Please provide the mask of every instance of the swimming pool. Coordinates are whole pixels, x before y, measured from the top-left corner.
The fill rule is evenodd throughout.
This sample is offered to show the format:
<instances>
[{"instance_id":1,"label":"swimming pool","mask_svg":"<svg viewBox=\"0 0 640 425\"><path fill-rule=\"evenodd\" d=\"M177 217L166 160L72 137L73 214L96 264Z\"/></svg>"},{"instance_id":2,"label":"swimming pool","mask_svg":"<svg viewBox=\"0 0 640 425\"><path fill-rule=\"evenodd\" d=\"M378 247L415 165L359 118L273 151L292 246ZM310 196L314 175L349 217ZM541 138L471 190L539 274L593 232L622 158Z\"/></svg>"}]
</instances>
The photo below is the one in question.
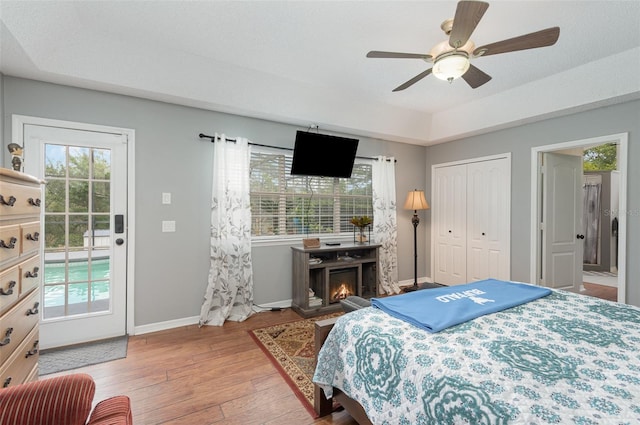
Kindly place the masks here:
<instances>
[{"instance_id":1,"label":"swimming pool","mask_svg":"<svg viewBox=\"0 0 640 425\"><path fill-rule=\"evenodd\" d=\"M68 263L68 281L65 275L66 271L65 262L45 262L44 283L44 302L45 308L65 305L65 299L68 293L66 304L76 304L109 299L110 295L110 259L91 260L91 275L89 275L89 261L76 261Z\"/></svg>"}]
</instances>

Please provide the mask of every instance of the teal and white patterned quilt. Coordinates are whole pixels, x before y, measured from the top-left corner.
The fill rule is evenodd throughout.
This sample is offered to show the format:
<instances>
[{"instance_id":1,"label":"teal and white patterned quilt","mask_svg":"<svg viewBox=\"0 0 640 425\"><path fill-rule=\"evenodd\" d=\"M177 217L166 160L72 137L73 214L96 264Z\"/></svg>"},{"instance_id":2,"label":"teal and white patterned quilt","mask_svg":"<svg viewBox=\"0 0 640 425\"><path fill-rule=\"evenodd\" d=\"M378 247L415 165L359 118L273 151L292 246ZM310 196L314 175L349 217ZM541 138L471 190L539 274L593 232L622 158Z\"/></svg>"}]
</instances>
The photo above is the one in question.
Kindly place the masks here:
<instances>
[{"instance_id":1,"label":"teal and white patterned quilt","mask_svg":"<svg viewBox=\"0 0 640 425\"><path fill-rule=\"evenodd\" d=\"M424 331L374 308L365 308L340 317L320 351L314 379L330 398L334 386L360 403L375 425L522 424L552 424L601 425L640 424L640 308L554 290L548 297L475 319L433 334Z\"/></svg>"}]
</instances>

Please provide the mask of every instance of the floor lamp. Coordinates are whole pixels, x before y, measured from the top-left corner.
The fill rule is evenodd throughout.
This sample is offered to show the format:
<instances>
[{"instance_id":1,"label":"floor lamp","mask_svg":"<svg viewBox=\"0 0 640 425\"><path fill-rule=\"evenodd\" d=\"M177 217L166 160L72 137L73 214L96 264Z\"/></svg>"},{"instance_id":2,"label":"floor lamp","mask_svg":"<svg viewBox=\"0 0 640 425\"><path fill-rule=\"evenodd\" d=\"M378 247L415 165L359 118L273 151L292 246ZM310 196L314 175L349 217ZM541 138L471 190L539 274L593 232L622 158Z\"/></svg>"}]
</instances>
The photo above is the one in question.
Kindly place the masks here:
<instances>
[{"instance_id":1,"label":"floor lamp","mask_svg":"<svg viewBox=\"0 0 640 425\"><path fill-rule=\"evenodd\" d=\"M414 210L414 214L412 219L412 223L414 228L414 281L413 286L403 288L404 292L411 292L420 289L417 280L417 261L418 257L417 252L417 227L420 221L416 211L430 209L424 194L424 191L415 189L415 190L409 192L403 209Z\"/></svg>"}]
</instances>

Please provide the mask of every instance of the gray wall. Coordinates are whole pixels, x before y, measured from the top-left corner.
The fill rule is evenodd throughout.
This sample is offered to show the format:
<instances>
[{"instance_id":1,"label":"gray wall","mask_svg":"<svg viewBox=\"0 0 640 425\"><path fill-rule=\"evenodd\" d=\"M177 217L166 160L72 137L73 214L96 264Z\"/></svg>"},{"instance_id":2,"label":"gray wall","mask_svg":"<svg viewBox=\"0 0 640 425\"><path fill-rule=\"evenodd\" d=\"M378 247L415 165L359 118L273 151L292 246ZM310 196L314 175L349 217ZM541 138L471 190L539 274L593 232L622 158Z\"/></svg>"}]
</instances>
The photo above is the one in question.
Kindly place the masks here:
<instances>
[{"instance_id":1,"label":"gray wall","mask_svg":"<svg viewBox=\"0 0 640 425\"><path fill-rule=\"evenodd\" d=\"M441 163L508 152L512 154L511 211L511 276L513 280L530 281L530 235L531 205L530 194L531 148L541 146L620 133L629 133L628 165L627 216L627 282L626 291L628 303L640 306L640 263L635 259L640 258L640 193L637 182L640 178L640 100L596 109L567 116L548 120L428 147L426 165L430 181L431 165ZM430 259L430 244L427 248L427 259ZM429 183L427 198L431 200ZM429 225L427 238L431 238Z\"/></svg>"},{"instance_id":2,"label":"gray wall","mask_svg":"<svg viewBox=\"0 0 640 425\"><path fill-rule=\"evenodd\" d=\"M4 76L3 151L11 138L11 115L16 114L135 129L136 228L135 275L135 325L139 326L195 316L199 314L208 275L210 197L212 172L211 168L213 148L210 143L198 138L200 132L211 134L216 132L245 137L257 143L293 148L295 130L306 128L124 96ZM415 188L426 188L425 147L361 138L357 155L366 156L384 155L397 157L396 183L398 210L398 251L400 280L413 280L413 228L411 224L412 211L401 210L407 192ZM291 299L291 254L289 246L255 247L253 251L254 268L255 302L259 304ZM176 233L161 233L161 220L176 220ZM419 226L419 253L426 253L426 226ZM161 205L161 192L172 192L172 205ZM427 264L420 259L418 276L426 276ZM9 167L5 154L4 166Z\"/></svg>"},{"instance_id":3,"label":"gray wall","mask_svg":"<svg viewBox=\"0 0 640 425\"><path fill-rule=\"evenodd\" d=\"M5 150L11 139L11 114L17 114L130 128L136 131L135 171L136 175L136 226L135 325L139 326L199 315L208 272L208 241L212 146L196 136L201 132L211 134L215 132L246 137L254 142L291 148L296 127L272 122L95 91L68 87L0 75L2 80L0 96L3 165L10 167ZM508 152L512 154L512 224L511 241L512 279L529 280L530 159L532 147L625 132L629 132L629 161L627 223L627 301L640 306L640 263L632 260L640 255L640 194L635 183L640 177L638 138L640 133L640 101L634 101L428 147L422 147L373 139L361 138L358 154L365 156L386 155L398 158L396 177L398 212L398 260L400 280L413 280L413 229L410 223L412 212L401 209L406 193L413 188L424 188L431 201L430 172L433 164ZM291 298L291 258L289 246L254 247L255 300L259 305ZM418 239L418 276L429 276L430 266L430 211L421 211ZM177 220L177 233L161 233L161 220ZM161 192L172 192L172 205L161 205Z\"/></svg>"}]
</instances>

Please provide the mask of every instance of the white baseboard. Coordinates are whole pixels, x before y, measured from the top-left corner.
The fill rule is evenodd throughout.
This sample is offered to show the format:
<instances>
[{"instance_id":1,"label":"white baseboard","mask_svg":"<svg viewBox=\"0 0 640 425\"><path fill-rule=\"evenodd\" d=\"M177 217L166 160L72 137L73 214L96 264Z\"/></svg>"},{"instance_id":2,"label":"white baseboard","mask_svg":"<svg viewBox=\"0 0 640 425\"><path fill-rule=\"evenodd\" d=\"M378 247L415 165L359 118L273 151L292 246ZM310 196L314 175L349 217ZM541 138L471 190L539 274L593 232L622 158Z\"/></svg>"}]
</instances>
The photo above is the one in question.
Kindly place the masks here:
<instances>
[{"instance_id":1,"label":"white baseboard","mask_svg":"<svg viewBox=\"0 0 640 425\"><path fill-rule=\"evenodd\" d=\"M259 304L261 305L258 307L270 308L274 307L275 308L287 308L291 307L292 303L292 299L287 299L289 300L283 300L270 303Z\"/></svg>"},{"instance_id":2,"label":"white baseboard","mask_svg":"<svg viewBox=\"0 0 640 425\"><path fill-rule=\"evenodd\" d=\"M199 322L199 316L185 318L139 326L134 327L134 333L129 332L129 335L138 335L167 330L183 326L197 325ZM260 306L254 306L253 311L257 313L268 311L272 308L290 308L293 300L289 299L268 303L260 304ZM413 279L398 281L400 287L410 286L413 285ZM433 279L426 277L422 277L418 279L418 283L433 283Z\"/></svg>"},{"instance_id":3,"label":"white baseboard","mask_svg":"<svg viewBox=\"0 0 640 425\"><path fill-rule=\"evenodd\" d=\"M253 311L257 313L263 312L265 311L269 311L273 308L279 309L290 308L292 305L292 299L287 299L289 300L284 300L270 303L266 303L258 305L253 305Z\"/></svg>"},{"instance_id":4,"label":"white baseboard","mask_svg":"<svg viewBox=\"0 0 640 425\"><path fill-rule=\"evenodd\" d=\"M138 335L166 330L184 326L197 325L199 322L200 316L193 316L186 318L178 319L162 322L155 323L146 325L136 326L134 329L134 333L129 332L129 335Z\"/></svg>"},{"instance_id":5,"label":"white baseboard","mask_svg":"<svg viewBox=\"0 0 640 425\"><path fill-rule=\"evenodd\" d=\"M161 322L138 326L135 327L133 333L129 331L129 335L140 335L155 332L162 331L184 326L197 325L201 317L197 316L190 317ZM292 300L290 299L270 303L260 304L260 306L254 306L253 310L256 314L265 311L269 311L273 308L290 308L292 304Z\"/></svg>"},{"instance_id":6,"label":"white baseboard","mask_svg":"<svg viewBox=\"0 0 640 425\"><path fill-rule=\"evenodd\" d=\"M414 282L414 279L411 279L407 280L399 281L398 283L401 288L403 287L412 286ZM428 277L422 277L418 278L418 284L425 283L434 283L433 279L432 279Z\"/></svg>"}]
</instances>

